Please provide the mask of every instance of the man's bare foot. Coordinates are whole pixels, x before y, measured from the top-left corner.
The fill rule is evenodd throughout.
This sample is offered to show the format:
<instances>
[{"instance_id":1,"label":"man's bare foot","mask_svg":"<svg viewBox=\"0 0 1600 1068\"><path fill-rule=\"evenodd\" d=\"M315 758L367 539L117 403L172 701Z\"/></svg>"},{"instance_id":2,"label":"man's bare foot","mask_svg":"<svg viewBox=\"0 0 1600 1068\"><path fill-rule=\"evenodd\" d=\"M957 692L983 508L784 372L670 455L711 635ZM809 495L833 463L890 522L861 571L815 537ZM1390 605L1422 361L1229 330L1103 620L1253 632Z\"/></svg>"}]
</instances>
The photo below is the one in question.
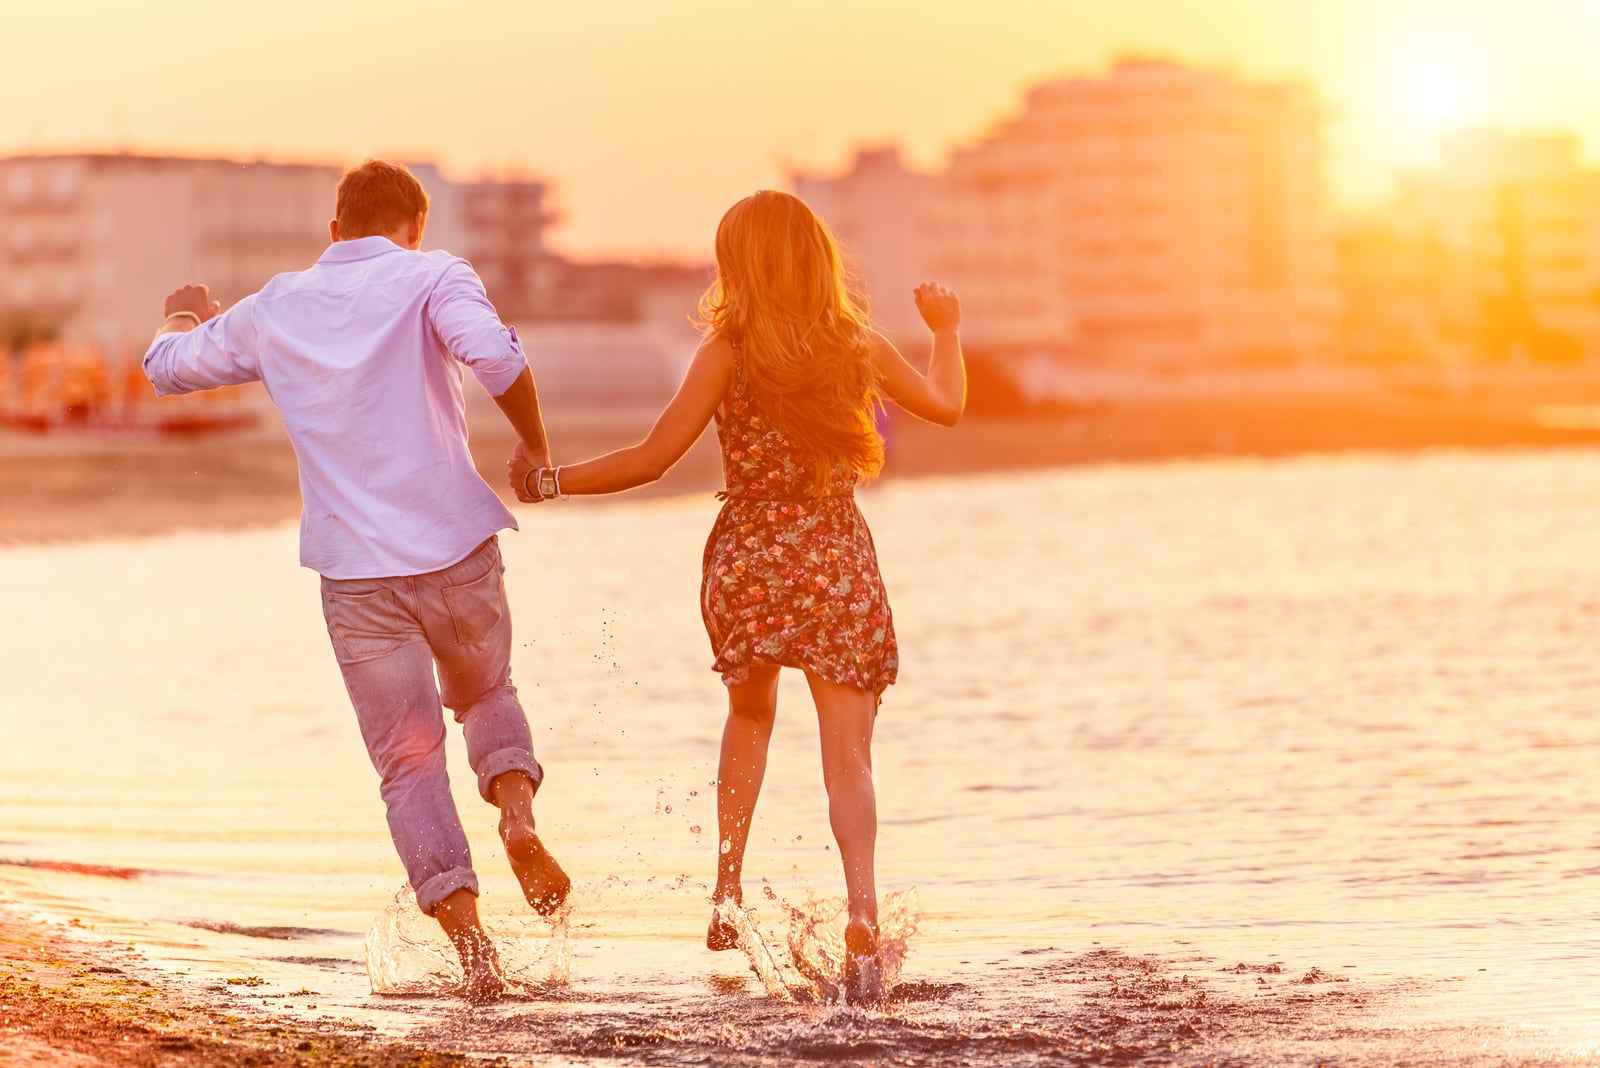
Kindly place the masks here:
<instances>
[{"instance_id":1,"label":"man's bare foot","mask_svg":"<svg viewBox=\"0 0 1600 1068\"><path fill-rule=\"evenodd\" d=\"M740 907L740 898L737 894L713 898L713 914L707 931L706 940L707 948L713 951L723 951L738 948L738 933L734 925L725 918L725 910Z\"/></svg>"},{"instance_id":2,"label":"man's bare foot","mask_svg":"<svg viewBox=\"0 0 1600 1068\"><path fill-rule=\"evenodd\" d=\"M463 967L464 979L461 990L462 996L469 1004L480 1005L491 1003L501 999L509 993L509 986L503 975L496 951L485 935L464 938L456 946Z\"/></svg>"},{"instance_id":3,"label":"man's bare foot","mask_svg":"<svg viewBox=\"0 0 1600 1068\"><path fill-rule=\"evenodd\" d=\"M510 864L528 903L541 915L551 916L564 904L571 888L570 880L537 836L532 823L505 817L500 821L499 830Z\"/></svg>"}]
</instances>

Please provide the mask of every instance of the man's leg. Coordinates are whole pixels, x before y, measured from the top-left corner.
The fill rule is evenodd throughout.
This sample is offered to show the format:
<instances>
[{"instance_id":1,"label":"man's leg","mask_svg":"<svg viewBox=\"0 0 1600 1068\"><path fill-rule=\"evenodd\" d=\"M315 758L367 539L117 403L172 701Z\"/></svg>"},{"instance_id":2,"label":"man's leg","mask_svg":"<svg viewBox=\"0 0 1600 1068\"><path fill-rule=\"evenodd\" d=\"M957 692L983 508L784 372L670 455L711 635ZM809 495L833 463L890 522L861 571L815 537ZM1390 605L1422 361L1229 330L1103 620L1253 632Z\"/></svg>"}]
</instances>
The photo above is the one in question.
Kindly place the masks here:
<instances>
[{"instance_id":1,"label":"man's leg","mask_svg":"<svg viewBox=\"0 0 1600 1068\"><path fill-rule=\"evenodd\" d=\"M534 757L527 719L510 679L511 620L503 583L503 568L496 539L492 539L462 562L427 578L426 588L420 591L423 621L437 663L443 700L463 727L469 762L477 776L480 795L501 810L499 832L526 899L541 915L554 913L570 893L570 881L535 833L532 803L544 773Z\"/></svg>"},{"instance_id":2,"label":"man's leg","mask_svg":"<svg viewBox=\"0 0 1600 1068\"><path fill-rule=\"evenodd\" d=\"M464 888L446 896L436 907L434 915L461 957L464 974L464 994L469 1001L480 1003L495 1000L507 993L507 986L499 964L497 953L482 927L478 914L475 895Z\"/></svg>"},{"instance_id":3,"label":"man's leg","mask_svg":"<svg viewBox=\"0 0 1600 1068\"><path fill-rule=\"evenodd\" d=\"M470 852L450 791L445 761L443 712L434 675L433 658L412 608L408 580L323 580L323 605L331 639L370 759L378 772L391 836L422 911L440 921L461 953L469 982L469 996L482 996L491 983L478 974L494 956L476 919L476 909L462 906L479 892ZM439 911L446 901L454 903L442 916Z\"/></svg>"}]
</instances>

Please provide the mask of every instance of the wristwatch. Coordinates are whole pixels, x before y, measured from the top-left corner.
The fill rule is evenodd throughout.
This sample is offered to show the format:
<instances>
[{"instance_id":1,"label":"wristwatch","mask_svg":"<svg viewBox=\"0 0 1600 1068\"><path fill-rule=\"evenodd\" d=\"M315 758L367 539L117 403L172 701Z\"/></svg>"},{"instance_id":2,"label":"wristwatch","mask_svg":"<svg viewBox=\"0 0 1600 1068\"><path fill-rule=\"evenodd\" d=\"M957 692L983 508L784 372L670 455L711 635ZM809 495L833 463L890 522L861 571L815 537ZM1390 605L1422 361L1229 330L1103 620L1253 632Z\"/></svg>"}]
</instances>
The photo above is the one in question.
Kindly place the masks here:
<instances>
[{"instance_id":1,"label":"wristwatch","mask_svg":"<svg viewBox=\"0 0 1600 1068\"><path fill-rule=\"evenodd\" d=\"M539 468L536 478L538 494L541 499L545 499L557 497L559 493L559 487L556 470L551 468Z\"/></svg>"}]
</instances>

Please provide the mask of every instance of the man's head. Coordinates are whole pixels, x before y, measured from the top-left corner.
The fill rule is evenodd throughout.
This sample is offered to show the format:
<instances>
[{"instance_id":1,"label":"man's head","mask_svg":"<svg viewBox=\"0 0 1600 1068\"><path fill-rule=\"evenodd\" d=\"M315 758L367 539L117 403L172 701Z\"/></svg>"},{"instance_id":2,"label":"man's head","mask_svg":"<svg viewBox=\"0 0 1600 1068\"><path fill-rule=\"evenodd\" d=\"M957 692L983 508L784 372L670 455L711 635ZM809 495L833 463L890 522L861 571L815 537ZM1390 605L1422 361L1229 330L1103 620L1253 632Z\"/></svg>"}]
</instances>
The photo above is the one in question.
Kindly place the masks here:
<instances>
[{"instance_id":1,"label":"man's head","mask_svg":"<svg viewBox=\"0 0 1600 1068\"><path fill-rule=\"evenodd\" d=\"M428 209L428 198L420 183L407 168L378 159L369 159L344 174L336 190L336 218L329 225L333 241L348 240L371 236L385 236L406 248L417 248L420 244Z\"/></svg>"}]
</instances>

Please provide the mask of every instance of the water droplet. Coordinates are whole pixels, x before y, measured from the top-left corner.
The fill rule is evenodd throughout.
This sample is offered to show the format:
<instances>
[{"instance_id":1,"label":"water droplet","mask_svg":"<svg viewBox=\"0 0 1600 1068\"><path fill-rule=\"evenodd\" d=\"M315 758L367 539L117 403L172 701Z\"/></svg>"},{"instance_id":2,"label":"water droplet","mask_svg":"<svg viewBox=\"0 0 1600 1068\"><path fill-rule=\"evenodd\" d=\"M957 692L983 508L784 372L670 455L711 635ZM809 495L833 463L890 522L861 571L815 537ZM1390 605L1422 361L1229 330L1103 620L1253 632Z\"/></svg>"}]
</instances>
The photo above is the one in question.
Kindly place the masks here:
<instances>
[{"instance_id":1,"label":"water droplet","mask_svg":"<svg viewBox=\"0 0 1600 1068\"><path fill-rule=\"evenodd\" d=\"M673 810L672 805L668 804L664 806L664 812L670 814Z\"/></svg>"},{"instance_id":2,"label":"water droplet","mask_svg":"<svg viewBox=\"0 0 1600 1068\"><path fill-rule=\"evenodd\" d=\"M764 887L763 890L764 896L769 900L776 900L776 893L770 885Z\"/></svg>"},{"instance_id":3,"label":"water droplet","mask_svg":"<svg viewBox=\"0 0 1600 1068\"><path fill-rule=\"evenodd\" d=\"M731 853L731 840L725 839L721 841L720 852L724 855Z\"/></svg>"},{"instance_id":4,"label":"water droplet","mask_svg":"<svg viewBox=\"0 0 1600 1068\"><path fill-rule=\"evenodd\" d=\"M696 824L691 826L690 829L691 833L697 835L701 833L702 829L700 825Z\"/></svg>"}]
</instances>

